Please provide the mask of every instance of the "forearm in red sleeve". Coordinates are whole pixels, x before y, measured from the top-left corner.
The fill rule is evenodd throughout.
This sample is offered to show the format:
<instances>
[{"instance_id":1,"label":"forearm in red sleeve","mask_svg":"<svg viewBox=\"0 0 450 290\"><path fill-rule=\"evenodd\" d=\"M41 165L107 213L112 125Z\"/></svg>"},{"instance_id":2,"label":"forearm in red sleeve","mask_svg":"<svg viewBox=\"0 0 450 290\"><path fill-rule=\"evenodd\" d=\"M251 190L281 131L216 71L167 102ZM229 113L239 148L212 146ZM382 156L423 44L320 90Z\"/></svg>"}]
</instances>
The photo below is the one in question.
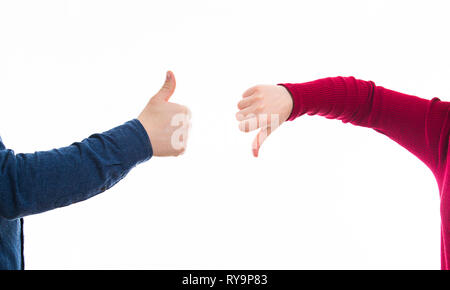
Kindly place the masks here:
<instances>
[{"instance_id":1,"label":"forearm in red sleeve","mask_svg":"<svg viewBox=\"0 0 450 290\"><path fill-rule=\"evenodd\" d=\"M324 116L331 119L336 119L356 125L372 128L397 142L419 158L435 172L445 159L449 129L447 124L450 103L441 101L436 98L428 100L386 89L380 86L376 86L373 82L358 80L353 77L332 77L305 83L295 84L290 83L280 84L286 88L292 96L294 105L289 120L293 120L303 114Z\"/></svg>"}]
</instances>

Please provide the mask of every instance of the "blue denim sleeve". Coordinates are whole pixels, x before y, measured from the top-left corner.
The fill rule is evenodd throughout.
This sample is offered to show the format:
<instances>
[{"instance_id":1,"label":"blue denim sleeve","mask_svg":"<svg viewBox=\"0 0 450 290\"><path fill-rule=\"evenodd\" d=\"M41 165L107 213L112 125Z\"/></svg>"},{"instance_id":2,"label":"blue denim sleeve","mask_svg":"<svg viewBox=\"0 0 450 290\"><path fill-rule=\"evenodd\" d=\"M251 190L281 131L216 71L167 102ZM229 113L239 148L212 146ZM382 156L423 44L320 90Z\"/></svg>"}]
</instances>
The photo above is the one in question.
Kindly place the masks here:
<instances>
[{"instance_id":1,"label":"blue denim sleeve","mask_svg":"<svg viewBox=\"0 0 450 290\"><path fill-rule=\"evenodd\" d=\"M69 205L89 198L110 188L124 177L134 166L151 158L153 153L149 138L141 123L136 119L134 119L103 133L94 134L80 142L76 142L67 147L28 154L15 154L13 150L5 149L0 151L0 215L8 219L15 219Z\"/></svg>"}]
</instances>

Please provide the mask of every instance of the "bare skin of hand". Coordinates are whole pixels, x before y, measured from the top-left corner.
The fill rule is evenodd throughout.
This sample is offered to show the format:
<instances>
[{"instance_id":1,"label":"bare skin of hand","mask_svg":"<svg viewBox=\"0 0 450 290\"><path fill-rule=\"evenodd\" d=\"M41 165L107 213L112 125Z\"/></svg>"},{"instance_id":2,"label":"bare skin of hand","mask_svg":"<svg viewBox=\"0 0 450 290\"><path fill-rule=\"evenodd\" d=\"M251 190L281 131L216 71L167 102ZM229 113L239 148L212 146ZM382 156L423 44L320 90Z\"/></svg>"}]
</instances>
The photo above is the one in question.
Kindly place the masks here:
<instances>
[{"instance_id":1,"label":"bare skin of hand","mask_svg":"<svg viewBox=\"0 0 450 290\"><path fill-rule=\"evenodd\" d=\"M236 115L236 118L239 122L239 129L244 132L249 132L260 129L253 142L252 149L254 157L258 157L260 148L262 144L271 133L287 120L292 110L293 102L289 92L283 86L271 85L258 85L249 89L243 94L242 99L238 104L239 111Z\"/></svg>"},{"instance_id":2,"label":"bare skin of hand","mask_svg":"<svg viewBox=\"0 0 450 290\"><path fill-rule=\"evenodd\" d=\"M175 78L172 72L168 70L166 77L166 81L158 93L151 98L146 106L137 119L142 123L148 135L152 146L154 156L177 156L184 153L186 148L188 133L190 126L190 112L187 107L174 103L168 101L175 91L176 83Z\"/></svg>"}]
</instances>

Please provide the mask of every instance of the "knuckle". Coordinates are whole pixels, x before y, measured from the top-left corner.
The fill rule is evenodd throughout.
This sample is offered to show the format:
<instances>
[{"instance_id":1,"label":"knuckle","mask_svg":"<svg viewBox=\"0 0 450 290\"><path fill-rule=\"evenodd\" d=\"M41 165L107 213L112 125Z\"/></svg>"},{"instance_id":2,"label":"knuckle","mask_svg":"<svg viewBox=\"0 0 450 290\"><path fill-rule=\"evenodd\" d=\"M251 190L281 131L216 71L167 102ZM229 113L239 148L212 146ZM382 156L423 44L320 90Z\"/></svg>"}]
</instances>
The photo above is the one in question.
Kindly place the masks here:
<instances>
[{"instance_id":1,"label":"knuckle","mask_svg":"<svg viewBox=\"0 0 450 290\"><path fill-rule=\"evenodd\" d=\"M190 115L190 111L188 107L184 106L180 106L179 110L179 114L180 113L184 115L188 116Z\"/></svg>"},{"instance_id":2,"label":"knuckle","mask_svg":"<svg viewBox=\"0 0 450 290\"><path fill-rule=\"evenodd\" d=\"M184 112L184 106L182 105L176 104L176 105L175 109L177 113L181 113Z\"/></svg>"},{"instance_id":3,"label":"knuckle","mask_svg":"<svg viewBox=\"0 0 450 290\"><path fill-rule=\"evenodd\" d=\"M260 104L259 104L255 106L254 111L257 115L258 114L262 112L264 107Z\"/></svg>"},{"instance_id":4,"label":"knuckle","mask_svg":"<svg viewBox=\"0 0 450 290\"><path fill-rule=\"evenodd\" d=\"M260 94L259 94L254 97L256 101L262 101L263 100L263 96Z\"/></svg>"}]
</instances>

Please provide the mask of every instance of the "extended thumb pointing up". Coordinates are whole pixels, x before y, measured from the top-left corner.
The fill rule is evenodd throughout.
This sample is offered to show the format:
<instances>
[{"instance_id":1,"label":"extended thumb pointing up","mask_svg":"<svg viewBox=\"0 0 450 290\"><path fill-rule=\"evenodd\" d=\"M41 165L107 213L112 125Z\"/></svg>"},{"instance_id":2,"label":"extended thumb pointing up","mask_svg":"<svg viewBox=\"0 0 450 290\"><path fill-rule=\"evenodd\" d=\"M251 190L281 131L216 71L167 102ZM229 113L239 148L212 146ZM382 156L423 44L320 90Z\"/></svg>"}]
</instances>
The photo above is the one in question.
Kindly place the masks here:
<instances>
[{"instance_id":1,"label":"extended thumb pointing up","mask_svg":"<svg viewBox=\"0 0 450 290\"><path fill-rule=\"evenodd\" d=\"M173 72L169 71L168 71L166 75L166 79L163 85L157 94L152 97L153 102L154 101L168 101L174 92L176 85L176 83L175 78Z\"/></svg>"}]
</instances>

